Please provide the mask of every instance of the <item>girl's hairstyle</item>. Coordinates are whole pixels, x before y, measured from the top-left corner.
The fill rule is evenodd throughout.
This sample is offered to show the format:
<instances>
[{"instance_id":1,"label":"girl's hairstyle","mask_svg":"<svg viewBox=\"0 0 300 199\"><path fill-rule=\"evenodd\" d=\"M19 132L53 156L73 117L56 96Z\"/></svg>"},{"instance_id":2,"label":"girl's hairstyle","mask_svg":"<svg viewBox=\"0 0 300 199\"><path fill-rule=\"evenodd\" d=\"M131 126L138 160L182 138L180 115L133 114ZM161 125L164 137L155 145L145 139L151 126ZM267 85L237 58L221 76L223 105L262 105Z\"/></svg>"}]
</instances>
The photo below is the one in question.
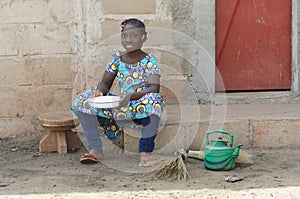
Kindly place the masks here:
<instances>
[{"instance_id":1,"label":"girl's hairstyle","mask_svg":"<svg viewBox=\"0 0 300 199\"><path fill-rule=\"evenodd\" d=\"M147 34L145 24L141 21L138 19L134 18L131 18L123 20L120 26L121 31L123 31L126 25L129 24L133 25L136 28L140 29L142 34L142 35L146 35Z\"/></svg>"}]
</instances>

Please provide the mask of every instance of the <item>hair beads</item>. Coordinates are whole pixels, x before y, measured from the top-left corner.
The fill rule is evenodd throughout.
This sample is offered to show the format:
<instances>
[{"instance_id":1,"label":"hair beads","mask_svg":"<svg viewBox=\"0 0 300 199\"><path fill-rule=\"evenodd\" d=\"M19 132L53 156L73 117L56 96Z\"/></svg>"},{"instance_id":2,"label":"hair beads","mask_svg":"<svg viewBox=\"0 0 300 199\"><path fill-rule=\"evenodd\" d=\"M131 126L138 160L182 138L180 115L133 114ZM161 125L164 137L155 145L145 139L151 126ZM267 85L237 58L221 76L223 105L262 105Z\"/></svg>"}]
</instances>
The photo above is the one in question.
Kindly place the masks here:
<instances>
[{"instance_id":1,"label":"hair beads","mask_svg":"<svg viewBox=\"0 0 300 199\"><path fill-rule=\"evenodd\" d=\"M126 19L124 20L123 20L120 27L121 31L123 31L125 27L127 19Z\"/></svg>"}]
</instances>

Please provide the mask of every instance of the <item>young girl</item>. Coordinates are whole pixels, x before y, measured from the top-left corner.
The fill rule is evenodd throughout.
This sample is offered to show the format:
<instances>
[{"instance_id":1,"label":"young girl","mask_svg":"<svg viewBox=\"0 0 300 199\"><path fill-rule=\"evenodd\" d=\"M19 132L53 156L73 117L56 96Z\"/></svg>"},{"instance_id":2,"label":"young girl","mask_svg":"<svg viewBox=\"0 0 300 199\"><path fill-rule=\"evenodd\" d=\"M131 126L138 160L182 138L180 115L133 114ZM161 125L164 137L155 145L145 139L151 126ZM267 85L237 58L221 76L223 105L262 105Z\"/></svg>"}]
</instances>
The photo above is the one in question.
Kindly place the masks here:
<instances>
[{"instance_id":1,"label":"young girl","mask_svg":"<svg viewBox=\"0 0 300 199\"><path fill-rule=\"evenodd\" d=\"M103 78L99 83L96 89L87 90L82 92L73 102L72 109L79 118L86 138L88 142L88 147L89 153L84 154L80 160L83 163L95 163L104 158L100 136L101 129L107 135L109 139L119 139L121 135L122 131L118 124L125 120L132 120L133 122L142 126L141 137L139 141L140 166L150 166L152 157L151 153L154 149L154 141L158 131L161 113L164 105L163 96L159 93L160 87L160 72L157 59L153 56L141 50L143 44L147 39L147 35L145 26L143 22L137 19L132 18L124 20L121 24L121 43L126 51L117 52L113 54L109 63L106 68ZM91 107L87 101L88 97L95 97L107 95L111 95L109 92L115 79L118 80L121 94L122 92L120 103L118 108L112 108L104 109Z\"/></svg>"}]
</instances>

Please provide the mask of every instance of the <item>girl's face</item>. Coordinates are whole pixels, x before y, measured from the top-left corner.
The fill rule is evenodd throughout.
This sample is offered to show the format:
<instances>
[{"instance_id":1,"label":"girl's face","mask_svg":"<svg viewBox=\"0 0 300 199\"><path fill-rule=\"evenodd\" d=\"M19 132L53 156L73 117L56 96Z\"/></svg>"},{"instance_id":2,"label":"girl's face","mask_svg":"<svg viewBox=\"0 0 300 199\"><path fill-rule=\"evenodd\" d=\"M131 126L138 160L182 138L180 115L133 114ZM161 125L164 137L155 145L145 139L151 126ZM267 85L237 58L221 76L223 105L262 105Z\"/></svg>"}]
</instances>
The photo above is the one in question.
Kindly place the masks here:
<instances>
[{"instance_id":1,"label":"girl's face","mask_svg":"<svg viewBox=\"0 0 300 199\"><path fill-rule=\"evenodd\" d=\"M127 52L131 52L136 50L141 49L142 46L145 40L145 35L142 35L142 33L141 29L137 28L130 24L126 24L123 31L121 33L121 43Z\"/></svg>"}]
</instances>

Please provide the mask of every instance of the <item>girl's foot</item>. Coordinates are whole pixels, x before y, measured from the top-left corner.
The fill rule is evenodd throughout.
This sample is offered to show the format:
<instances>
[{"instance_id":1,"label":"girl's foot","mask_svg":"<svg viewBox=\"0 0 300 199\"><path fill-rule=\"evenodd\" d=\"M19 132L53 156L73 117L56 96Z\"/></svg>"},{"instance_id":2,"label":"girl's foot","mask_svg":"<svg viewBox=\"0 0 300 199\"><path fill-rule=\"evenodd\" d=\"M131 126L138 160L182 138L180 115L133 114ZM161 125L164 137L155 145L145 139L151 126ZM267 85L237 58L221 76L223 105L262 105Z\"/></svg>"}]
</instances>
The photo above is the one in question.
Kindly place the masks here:
<instances>
[{"instance_id":1,"label":"girl's foot","mask_svg":"<svg viewBox=\"0 0 300 199\"><path fill-rule=\"evenodd\" d=\"M101 161L104 157L103 153L101 153L94 151L90 151L89 153L85 153L82 157L81 155L80 161L81 163L88 164L96 163L100 162L100 159Z\"/></svg>"},{"instance_id":2,"label":"girl's foot","mask_svg":"<svg viewBox=\"0 0 300 199\"><path fill-rule=\"evenodd\" d=\"M154 157L149 153L141 153L140 158L139 166L142 167L146 167L153 166L155 162Z\"/></svg>"},{"instance_id":3,"label":"girl's foot","mask_svg":"<svg viewBox=\"0 0 300 199\"><path fill-rule=\"evenodd\" d=\"M104 154L101 152L99 152L92 150L91 149L90 154L93 154L94 155L96 159L100 161L100 160L104 159Z\"/></svg>"}]
</instances>

